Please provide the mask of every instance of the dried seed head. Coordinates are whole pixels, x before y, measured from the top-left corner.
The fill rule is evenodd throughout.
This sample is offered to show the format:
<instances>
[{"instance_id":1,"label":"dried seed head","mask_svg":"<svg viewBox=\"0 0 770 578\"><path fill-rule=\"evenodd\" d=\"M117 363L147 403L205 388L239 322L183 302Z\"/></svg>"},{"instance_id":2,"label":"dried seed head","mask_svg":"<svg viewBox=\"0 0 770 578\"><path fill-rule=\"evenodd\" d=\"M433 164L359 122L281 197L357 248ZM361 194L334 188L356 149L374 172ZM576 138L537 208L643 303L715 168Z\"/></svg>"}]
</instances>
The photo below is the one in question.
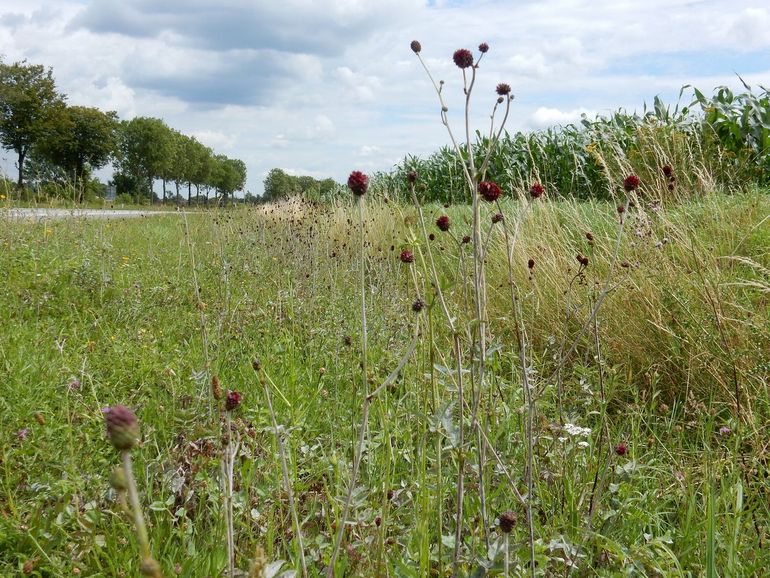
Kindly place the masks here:
<instances>
[{"instance_id":1,"label":"dried seed head","mask_svg":"<svg viewBox=\"0 0 770 578\"><path fill-rule=\"evenodd\" d=\"M133 411L122 405L117 405L103 410L105 417L107 436L115 448L119 450L128 450L132 448L138 443L140 436L140 431L138 421Z\"/></svg>"},{"instance_id":2,"label":"dried seed head","mask_svg":"<svg viewBox=\"0 0 770 578\"><path fill-rule=\"evenodd\" d=\"M504 98L503 96L499 96L497 99L497 103L500 104L502 104L504 102Z\"/></svg>"},{"instance_id":3,"label":"dried seed head","mask_svg":"<svg viewBox=\"0 0 770 578\"><path fill-rule=\"evenodd\" d=\"M594 237L592 233L590 232L586 232L585 234L587 241L588 239L589 244L592 244L594 240Z\"/></svg>"},{"instance_id":4,"label":"dried seed head","mask_svg":"<svg viewBox=\"0 0 770 578\"><path fill-rule=\"evenodd\" d=\"M354 171L350 173L347 184L348 186L355 195L360 197L367 192L369 181L368 177L360 171Z\"/></svg>"},{"instance_id":5,"label":"dried seed head","mask_svg":"<svg viewBox=\"0 0 770 578\"><path fill-rule=\"evenodd\" d=\"M589 261L588 257L581 254L577 254L576 258L580 265L584 267L588 267Z\"/></svg>"},{"instance_id":6,"label":"dried seed head","mask_svg":"<svg viewBox=\"0 0 770 578\"><path fill-rule=\"evenodd\" d=\"M418 40L415 40L411 41L410 46L411 50L416 54L419 54L421 51L421 44Z\"/></svg>"},{"instance_id":7,"label":"dried seed head","mask_svg":"<svg viewBox=\"0 0 770 578\"><path fill-rule=\"evenodd\" d=\"M217 375L213 375L211 382L212 390L212 394L215 400L220 400L223 394L220 381Z\"/></svg>"},{"instance_id":8,"label":"dried seed head","mask_svg":"<svg viewBox=\"0 0 770 578\"><path fill-rule=\"evenodd\" d=\"M662 168L662 170L663 174L667 177L672 177L673 175L673 169L671 165L665 164Z\"/></svg>"},{"instance_id":9,"label":"dried seed head","mask_svg":"<svg viewBox=\"0 0 770 578\"><path fill-rule=\"evenodd\" d=\"M489 46L486 42L482 42L478 47L479 52L484 53L488 52L489 48Z\"/></svg>"},{"instance_id":10,"label":"dried seed head","mask_svg":"<svg viewBox=\"0 0 770 578\"><path fill-rule=\"evenodd\" d=\"M509 84L505 83L499 83L496 88L496 93L501 96L505 96L511 93L511 88Z\"/></svg>"},{"instance_id":11,"label":"dried seed head","mask_svg":"<svg viewBox=\"0 0 770 578\"><path fill-rule=\"evenodd\" d=\"M416 313L418 313L423 310L426 304L425 303L421 298L416 298L412 305L412 310Z\"/></svg>"},{"instance_id":12,"label":"dried seed head","mask_svg":"<svg viewBox=\"0 0 770 578\"><path fill-rule=\"evenodd\" d=\"M255 372L259 372L262 368L262 364L260 359L255 357L252 361L252 368Z\"/></svg>"},{"instance_id":13,"label":"dried seed head","mask_svg":"<svg viewBox=\"0 0 770 578\"><path fill-rule=\"evenodd\" d=\"M496 224L501 222L505 219L502 213L495 213L491 218L491 220L492 224Z\"/></svg>"},{"instance_id":14,"label":"dried seed head","mask_svg":"<svg viewBox=\"0 0 770 578\"><path fill-rule=\"evenodd\" d=\"M408 182L411 183L415 183L418 179L419 176L417 172L413 170L409 171L408 170L406 177Z\"/></svg>"},{"instance_id":15,"label":"dried seed head","mask_svg":"<svg viewBox=\"0 0 770 578\"><path fill-rule=\"evenodd\" d=\"M528 269L532 270L533 269L535 265L535 261L533 258L529 258L528 263L527 262Z\"/></svg>"},{"instance_id":16,"label":"dried seed head","mask_svg":"<svg viewBox=\"0 0 770 578\"><path fill-rule=\"evenodd\" d=\"M470 51L466 49L459 49L454 52L453 57L453 61L459 68L464 69L473 66L473 57Z\"/></svg>"},{"instance_id":17,"label":"dried seed head","mask_svg":"<svg viewBox=\"0 0 770 578\"><path fill-rule=\"evenodd\" d=\"M507 511L500 515L499 520L499 526L501 531L506 534L510 533L513 529L517 522L517 514L511 511Z\"/></svg>"}]
</instances>

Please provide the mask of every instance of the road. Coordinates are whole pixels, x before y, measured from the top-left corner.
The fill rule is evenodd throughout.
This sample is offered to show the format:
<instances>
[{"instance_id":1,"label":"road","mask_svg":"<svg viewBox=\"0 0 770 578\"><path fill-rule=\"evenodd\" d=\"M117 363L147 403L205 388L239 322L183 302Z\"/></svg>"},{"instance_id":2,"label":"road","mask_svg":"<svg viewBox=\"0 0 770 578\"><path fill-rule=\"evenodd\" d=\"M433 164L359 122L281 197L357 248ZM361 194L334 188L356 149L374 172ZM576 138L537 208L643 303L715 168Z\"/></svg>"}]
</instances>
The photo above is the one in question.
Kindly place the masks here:
<instances>
[{"instance_id":1,"label":"road","mask_svg":"<svg viewBox=\"0 0 770 578\"><path fill-rule=\"evenodd\" d=\"M13 218L37 220L50 219L58 219L75 217L96 218L112 219L119 218L133 218L160 215L181 214L181 211L161 210L133 210L97 209L71 209L49 208L11 208L7 209L0 209L0 216Z\"/></svg>"}]
</instances>

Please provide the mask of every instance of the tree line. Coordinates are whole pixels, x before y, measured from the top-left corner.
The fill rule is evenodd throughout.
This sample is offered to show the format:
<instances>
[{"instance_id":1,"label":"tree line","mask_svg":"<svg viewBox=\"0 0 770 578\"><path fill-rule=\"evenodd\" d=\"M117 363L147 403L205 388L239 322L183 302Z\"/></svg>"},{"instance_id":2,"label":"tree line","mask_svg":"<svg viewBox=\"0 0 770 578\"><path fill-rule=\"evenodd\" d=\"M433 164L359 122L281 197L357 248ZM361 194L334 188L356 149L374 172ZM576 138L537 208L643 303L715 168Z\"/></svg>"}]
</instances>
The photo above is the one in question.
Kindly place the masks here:
<instances>
[{"instance_id":1,"label":"tree line","mask_svg":"<svg viewBox=\"0 0 770 578\"><path fill-rule=\"evenodd\" d=\"M117 194L129 195L135 200L155 200L154 185L156 180L162 180L163 200L167 197L167 185L173 184L174 200L182 200L185 192L187 202L208 201L212 190L216 199L225 201L236 192L245 189L246 167L243 161L218 154L192 137L183 134L156 118L139 117L129 120L120 120L114 111L105 112L93 107L67 105L66 96L57 90L52 69L25 61L8 64L0 60L0 146L15 153L18 172L16 188L21 195L29 183L52 194L72 193L77 201L82 202L99 184L93 177L93 172L111 163L115 168L113 182Z\"/></svg>"}]
</instances>

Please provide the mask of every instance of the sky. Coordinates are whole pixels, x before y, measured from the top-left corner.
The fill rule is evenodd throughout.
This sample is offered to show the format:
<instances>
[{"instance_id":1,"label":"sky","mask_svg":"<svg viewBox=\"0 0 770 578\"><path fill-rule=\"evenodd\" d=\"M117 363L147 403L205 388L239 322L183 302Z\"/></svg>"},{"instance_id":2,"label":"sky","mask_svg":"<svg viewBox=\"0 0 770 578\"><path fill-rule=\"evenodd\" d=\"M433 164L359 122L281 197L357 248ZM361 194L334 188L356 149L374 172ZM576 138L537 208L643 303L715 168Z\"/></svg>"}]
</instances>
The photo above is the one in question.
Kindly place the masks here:
<instances>
[{"instance_id":1,"label":"sky","mask_svg":"<svg viewBox=\"0 0 770 578\"><path fill-rule=\"evenodd\" d=\"M770 87L770 3L763 0L59 0L0 0L0 54L6 63L22 60L51 67L59 90L67 95L68 103L116 111L122 120L142 116L161 118L172 127L203 142L219 153L245 161L248 171L247 190L260 195L264 177L271 168L344 182L351 170L388 171L408 154L427 156L449 142L433 87L409 46L416 38L422 45L422 55L436 80L442 80L453 131L463 133L462 72L453 64L452 55L458 47L476 51L482 41L491 47L481 61L472 101L471 128L487 131L497 83L510 83L515 95L507 127L511 131L537 129L579 121L581 115L608 114L619 108L639 111L657 95L674 104L683 85L692 85L709 95L719 85L741 88L738 75L755 88ZM14 152L0 150L0 168L15 178Z\"/></svg>"}]
</instances>

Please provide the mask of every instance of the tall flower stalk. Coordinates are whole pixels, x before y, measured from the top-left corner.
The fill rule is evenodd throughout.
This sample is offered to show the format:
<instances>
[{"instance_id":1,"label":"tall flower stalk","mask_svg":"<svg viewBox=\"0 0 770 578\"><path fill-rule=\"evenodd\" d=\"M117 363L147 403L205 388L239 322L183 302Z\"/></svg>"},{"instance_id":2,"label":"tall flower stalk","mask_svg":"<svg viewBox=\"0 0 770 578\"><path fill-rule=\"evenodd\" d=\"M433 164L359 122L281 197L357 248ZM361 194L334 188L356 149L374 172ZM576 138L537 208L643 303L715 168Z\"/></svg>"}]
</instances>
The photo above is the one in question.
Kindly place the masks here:
<instances>
[{"instance_id":1,"label":"tall flower stalk","mask_svg":"<svg viewBox=\"0 0 770 578\"><path fill-rule=\"evenodd\" d=\"M133 473L131 450L139 443L140 431L138 420L132 410L122 405L118 405L104 409L108 439L120 454L122 463L122 472L113 474L112 479L113 486L120 492L126 491L130 505L128 509L133 518L140 554L140 570L143 576L147 576L151 578L162 578L160 566L152 556L149 541L149 537L143 514Z\"/></svg>"},{"instance_id":2,"label":"tall flower stalk","mask_svg":"<svg viewBox=\"0 0 770 578\"><path fill-rule=\"evenodd\" d=\"M411 47L432 83L439 100L441 121L447 131L455 153L460 160L467 185L471 194L472 213L474 311L475 318L467 329L475 353L472 357L472 392L470 420L472 430L476 432L477 471L482 524L485 543L489 546L488 528L489 528L484 477L486 462L484 426L479 418L480 409L484 401L485 383L485 371L488 341L487 320L487 294L485 264L486 251L482 234L481 200L494 201L501 192L496 184L483 181L492 152L501 134L509 112L512 99L509 86L505 84L498 85L498 97L491 116L490 139L479 171L476 166L470 121L471 99L479 65L490 46L483 42L479 47L479 57L475 59L469 50L462 48L454 52L453 61L463 72L465 145L461 147L452 130L448 120L448 110L443 95L444 81L436 82L421 56L422 47L419 42L413 40ZM459 566L462 518L462 498L457 499L457 525L454 562L456 573ZM458 478L458 495L462 493L464 439L460 451ZM504 116L499 126L495 129L495 114L499 105L504 102L506 106ZM462 433L464 417L464 400L460 389L458 393L461 418L459 427ZM458 376L462 373L458 361ZM453 327L453 334L457 336L457 332Z\"/></svg>"},{"instance_id":3,"label":"tall flower stalk","mask_svg":"<svg viewBox=\"0 0 770 578\"><path fill-rule=\"evenodd\" d=\"M344 536L344 530L348 518L362 458L371 404L382 391L396 380L401 371L416 349L419 336L419 317L415 324L413 338L407 350L400 360L397 366L380 385L372 392L368 393L367 356L366 291L365 254L365 223L363 203L363 197L368 188L368 177L359 171L353 171L348 180L348 186L357 198L359 213L360 243L360 280L362 331L362 389L364 396L361 421L355 446L348 488L338 526L336 537L326 574L327 578L333 578L337 559Z\"/></svg>"}]
</instances>

